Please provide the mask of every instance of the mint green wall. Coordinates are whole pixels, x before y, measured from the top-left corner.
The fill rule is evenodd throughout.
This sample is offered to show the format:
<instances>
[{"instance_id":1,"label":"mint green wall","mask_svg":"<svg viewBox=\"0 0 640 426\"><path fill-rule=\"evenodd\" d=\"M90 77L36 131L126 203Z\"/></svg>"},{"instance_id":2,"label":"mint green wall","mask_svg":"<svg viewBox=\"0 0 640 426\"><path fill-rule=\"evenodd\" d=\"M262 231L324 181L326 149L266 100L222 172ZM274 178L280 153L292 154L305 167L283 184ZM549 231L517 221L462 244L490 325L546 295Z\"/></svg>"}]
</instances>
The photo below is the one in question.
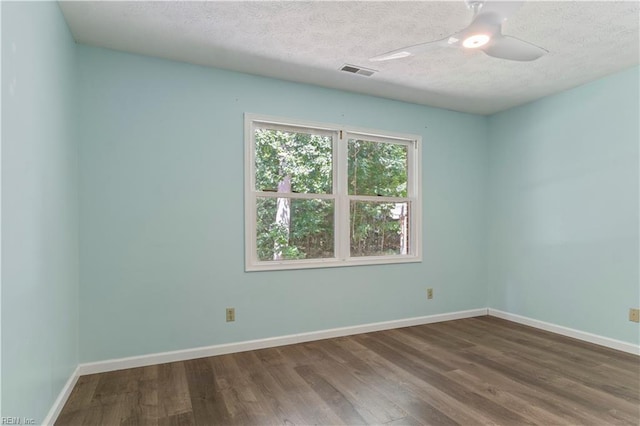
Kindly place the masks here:
<instances>
[{"instance_id":1,"label":"mint green wall","mask_svg":"<svg viewBox=\"0 0 640 426\"><path fill-rule=\"evenodd\" d=\"M75 130L76 118L75 45L56 2L8 2L2 1L2 225L2 379L2 415L33 418L40 423L78 363L78 161Z\"/></svg>"},{"instance_id":2,"label":"mint green wall","mask_svg":"<svg viewBox=\"0 0 640 426\"><path fill-rule=\"evenodd\" d=\"M81 360L85 362L267 337L476 308L486 307L485 208L485 184L487 160L486 118L365 96L79 45L81 204ZM244 273L243 164L243 114L249 112L419 134L423 135L424 211L424 263L412 264L271 272ZM236 323L225 323L225 307L236 307ZM435 288L435 300L426 302L426 287Z\"/></svg>"},{"instance_id":3,"label":"mint green wall","mask_svg":"<svg viewBox=\"0 0 640 426\"><path fill-rule=\"evenodd\" d=\"M638 272L638 68L487 118L305 85L82 46L75 46L56 3L2 3L1 310L2 415L42 418L78 363L440 313L488 306L628 342L638 343L638 326L627 321L627 308L639 305ZM424 263L275 272L244 273L243 180L243 113L269 114L423 135ZM236 323L224 323L224 308L237 307ZM436 299L426 302L425 288L434 287Z\"/></svg>"},{"instance_id":4,"label":"mint green wall","mask_svg":"<svg viewBox=\"0 0 640 426\"><path fill-rule=\"evenodd\" d=\"M513 313L636 344L640 341L638 325L628 321L628 308L640 306L638 233L639 229L639 71L637 67L569 91L493 116L489 119L490 139L490 229L489 306Z\"/></svg>"}]
</instances>

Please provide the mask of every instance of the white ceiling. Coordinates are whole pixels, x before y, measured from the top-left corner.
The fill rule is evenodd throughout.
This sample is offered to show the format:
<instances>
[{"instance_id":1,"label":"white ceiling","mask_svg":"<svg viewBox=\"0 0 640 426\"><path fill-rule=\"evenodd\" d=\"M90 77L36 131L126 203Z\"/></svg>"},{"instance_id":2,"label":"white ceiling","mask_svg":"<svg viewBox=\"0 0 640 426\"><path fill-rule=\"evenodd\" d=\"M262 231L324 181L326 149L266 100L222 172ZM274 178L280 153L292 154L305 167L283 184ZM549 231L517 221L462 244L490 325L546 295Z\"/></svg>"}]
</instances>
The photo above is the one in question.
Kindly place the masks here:
<instances>
[{"instance_id":1,"label":"white ceiling","mask_svg":"<svg viewBox=\"0 0 640 426\"><path fill-rule=\"evenodd\" d=\"M336 1L213 1L117 2L97 1L61 2L61 8L76 41L91 45L335 88L471 113L490 114L564 90L638 64L640 51L640 3L636 1L613 1L591 2L579 1L527 2L503 25L503 32L546 48L551 53L533 62L514 62L489 57L481 52L446 48L423 55L385 62L369 63L369 57L409 45L442 38L467 26L472 17L463 0L451 1ZM338 71L346 63L379 70L371 78Z\"/></svg>"}]
</instances>

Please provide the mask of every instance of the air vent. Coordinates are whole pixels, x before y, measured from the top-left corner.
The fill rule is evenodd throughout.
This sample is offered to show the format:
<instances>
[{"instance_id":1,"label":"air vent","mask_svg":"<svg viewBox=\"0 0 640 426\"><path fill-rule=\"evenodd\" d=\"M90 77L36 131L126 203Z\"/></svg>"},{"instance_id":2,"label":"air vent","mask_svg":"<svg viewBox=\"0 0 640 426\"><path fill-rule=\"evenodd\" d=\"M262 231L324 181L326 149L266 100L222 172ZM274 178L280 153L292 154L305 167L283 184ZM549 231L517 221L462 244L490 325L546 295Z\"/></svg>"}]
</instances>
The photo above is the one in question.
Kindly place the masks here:
<instances>
[{"instance_id":1,"label":"air vent","mask_svg":"<svg viewBox=\"0 0 640 426\"><path fill-rule=\"evenodd\" d=\"M362 75L368 77L372 75L378 71L370 69L369 69L348 64L346 64L341 68L341 72L342 71L354 74Z\"/></svg>"}]
</instances>

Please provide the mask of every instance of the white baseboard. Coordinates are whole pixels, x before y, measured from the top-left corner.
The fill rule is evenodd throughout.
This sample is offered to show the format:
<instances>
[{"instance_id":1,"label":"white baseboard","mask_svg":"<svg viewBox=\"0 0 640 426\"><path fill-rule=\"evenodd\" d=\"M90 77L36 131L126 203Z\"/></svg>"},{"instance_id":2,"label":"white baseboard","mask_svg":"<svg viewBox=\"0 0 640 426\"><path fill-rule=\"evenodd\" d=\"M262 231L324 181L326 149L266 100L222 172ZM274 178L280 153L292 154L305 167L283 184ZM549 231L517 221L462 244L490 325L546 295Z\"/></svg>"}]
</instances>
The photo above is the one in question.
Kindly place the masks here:
<instances>
[{"instance_id":1,"label":"white baseboard","mask_svg":"<svg viewBox=\"0 0 640 426\"><path fill-rule=\"evenodd\" d=\"M80 364L73 373L63 388L43 422L44 425L53 425L61 411L78 379L82 375L99 373L118 370L220 355L287 345L358 334L413 326L480 316L489 315L566 336L640 356L640 346L629 343L518 315L491 308L482 308L470 310L359 325L269 338L159 353Z\"/></svg>"},{"instance_id":2,"label":"white baseboard","mask_svg":"<svg viewBox=\"0 0 640 426\"><path fill-rule=\"evenodd\" d=\"M81 364L79 366L80 375L84 375L159 364L240 352L274 347L325 339L364 333L412 326L425 324L487 315L487 309L483 308L456 312L374 323L295 334L277 337L203 347L159 353Z\"/></svg>"},{"instance_id":3,"label":"white baseboard","mask_svg":"<svg viewBox=\"0 0 640 426\"><path fill-rule=\"evenodd\" d=\"M77 366L63 387L51 408L46 416L42 422L42 425L53 426L69 397L80 375L80 366Z\"/></svg>"},{"instance_id":4,"label":"white baseboard","mask_svg":"<svg viewBox=\"0 0 640 426\"><path fill-rule=\"evenodd\" d=\"M510 313L491 308L488 308L488 315L493 316L514 322L573 338L636 355L640 355L640 346L630 343L566 327L534 319L515 314Z\"/></svg>"}]
</instances>

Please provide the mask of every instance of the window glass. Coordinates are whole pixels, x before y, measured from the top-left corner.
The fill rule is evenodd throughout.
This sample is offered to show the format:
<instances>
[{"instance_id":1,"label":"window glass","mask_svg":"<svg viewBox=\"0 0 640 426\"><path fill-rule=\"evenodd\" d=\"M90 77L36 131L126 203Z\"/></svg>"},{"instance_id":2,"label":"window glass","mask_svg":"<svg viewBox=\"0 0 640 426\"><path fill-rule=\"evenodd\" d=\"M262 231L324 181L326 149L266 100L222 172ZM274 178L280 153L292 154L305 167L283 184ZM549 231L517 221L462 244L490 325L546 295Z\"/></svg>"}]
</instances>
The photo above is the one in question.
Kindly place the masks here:
<instances>
[{"instance_id":1,"label":"window glass","mask_svg":"<svg viewBox=\"0 0 640 426\"><path fill-rule=\"evenodd\" d=\"M274 261L300 259L334 258L334 200L312 199L272 198L258 197L257 202L257 221L256 234L258 256L261 261Z\"/></svg>"},{"instance_id":2,"label":"window glass","mask_svg":"<svg viewBox=\"0 0 640 426\"><path fill-rule=\"evenodd\" d=\"M391 203L387 202L351 201L350 206L350 255L356 257L367 256L407 255L409 246L409 202L403 202Z\"/></svg>"},{"instance_id":3,"label":"window glass","mask_svg":"<svg viewBox=\"0 0 640 426\"><path fill-rule=\"evenodd\" d=\"M348 189L350 195L386 196L401 197L407 197L407 161L408 157L406 144L388 143L375 142L357 139L348 139Z\"/></svg>"},{"instance_id":4,"label":"window glass","mask_svg":"<svg viewBox=\"0 0 640 426\"><path fill-rule=\"evenodd\" d=\"M269 192L298 193L311 193L320 194L332 192L332 136L321 135L310 132L299 132L279 130L258 127L255 131L255 176L256 190Z\"/></svg>"}]
</instances>

